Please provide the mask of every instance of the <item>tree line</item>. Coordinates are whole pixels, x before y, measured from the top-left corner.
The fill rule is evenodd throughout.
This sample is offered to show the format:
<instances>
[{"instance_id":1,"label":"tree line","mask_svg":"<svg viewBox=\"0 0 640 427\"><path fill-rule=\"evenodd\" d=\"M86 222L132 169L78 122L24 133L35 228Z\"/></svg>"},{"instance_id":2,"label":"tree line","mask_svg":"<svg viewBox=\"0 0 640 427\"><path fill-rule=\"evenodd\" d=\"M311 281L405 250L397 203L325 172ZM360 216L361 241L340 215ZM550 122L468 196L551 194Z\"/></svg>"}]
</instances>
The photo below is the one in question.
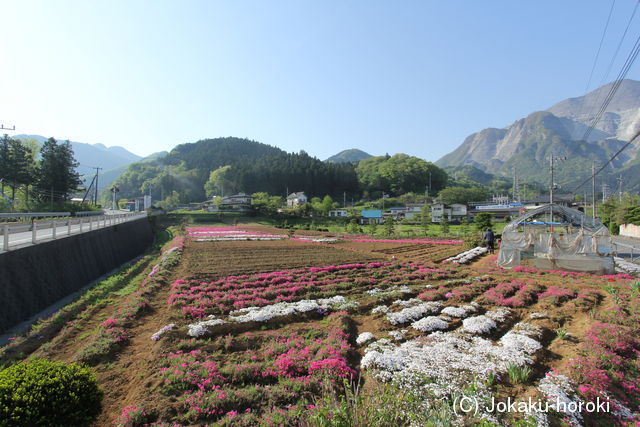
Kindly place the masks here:
<instances>
[{"instance_id":1,"label":"tree line","mask_svg":"<svg viewBox=\"0 0 640 427\"><path fill-rule=\"evenodd\" d=\"M76 191L81 182L80 178L76 170L78 163L75 159L72 147L69 141L60 143L53 138L49 138L41 147L12 138L5 134L0 140L0 188L3 198L3 204L13 208L17 197L21 194L25 203L25 208L30 208L32 203L41 204L42 208L46 208L46 201L52 207L66 200Z\"/></svg>"}]
</instances>

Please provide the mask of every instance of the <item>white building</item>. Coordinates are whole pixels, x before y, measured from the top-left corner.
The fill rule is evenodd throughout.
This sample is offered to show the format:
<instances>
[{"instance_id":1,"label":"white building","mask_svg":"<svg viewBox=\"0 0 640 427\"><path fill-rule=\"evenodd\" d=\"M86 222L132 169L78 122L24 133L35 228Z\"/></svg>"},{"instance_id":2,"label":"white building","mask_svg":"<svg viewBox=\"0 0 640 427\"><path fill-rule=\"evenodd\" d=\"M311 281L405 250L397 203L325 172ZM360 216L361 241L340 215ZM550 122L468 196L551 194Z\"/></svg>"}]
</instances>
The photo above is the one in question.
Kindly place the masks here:
<instances>
[{"instance_id":1,"label":"white building","mask_svg":"<svg viewBox=\"0 0 640 427\"><path fill-rule=\"evenodd\" d=\"M328 214L329 217L347 217L348 215L348 211L344 209L338 209L334 210L330 210Z\"/></svg>"},{"instance_id":2,"label":"white building","mask_svg":"<svg viewBox=\"0 0 640 427\"><path fill-rule=\"evenodd\" d=\"M287 196L287 207L292 208L303 204L307 202L307 198L304 192L295 192Z\"/></svg>"},{"instance_id":3,"label":"white building","mask_svg":"<svg viewBox=\"0 0 640 427\"><path fill-rule=\"evenodd\" d=\"M442 222L444 217L446 217L448 222L452 223L455 222L460 222L462 218L467 216L467 206L463 204L457 204L446 205L442 203L438 203L431 206L432 222L437 223Z\"/></svg>"}]
</instances>

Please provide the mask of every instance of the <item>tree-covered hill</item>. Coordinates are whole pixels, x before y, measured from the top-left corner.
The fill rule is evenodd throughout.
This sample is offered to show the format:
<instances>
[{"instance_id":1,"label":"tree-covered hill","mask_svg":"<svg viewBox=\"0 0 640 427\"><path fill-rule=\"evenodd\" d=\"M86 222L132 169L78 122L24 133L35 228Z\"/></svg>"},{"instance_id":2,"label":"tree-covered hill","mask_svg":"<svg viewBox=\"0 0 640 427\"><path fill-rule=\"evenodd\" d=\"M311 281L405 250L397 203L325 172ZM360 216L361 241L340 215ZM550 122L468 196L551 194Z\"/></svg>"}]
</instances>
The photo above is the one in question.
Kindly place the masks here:
<instances>
[{"instance_id":1,"label":"tree-covered hill","mask_svg":"<svg viewBox=\"0 0 640 427\"><path fill-rule=\"evenodd\" d=\"M350 149L344 150L326 159L325 161L331 163L357 162L361 160L369 158L373 156L361 150L353 148L354 149Z\"/></svg>"}]
</instances>

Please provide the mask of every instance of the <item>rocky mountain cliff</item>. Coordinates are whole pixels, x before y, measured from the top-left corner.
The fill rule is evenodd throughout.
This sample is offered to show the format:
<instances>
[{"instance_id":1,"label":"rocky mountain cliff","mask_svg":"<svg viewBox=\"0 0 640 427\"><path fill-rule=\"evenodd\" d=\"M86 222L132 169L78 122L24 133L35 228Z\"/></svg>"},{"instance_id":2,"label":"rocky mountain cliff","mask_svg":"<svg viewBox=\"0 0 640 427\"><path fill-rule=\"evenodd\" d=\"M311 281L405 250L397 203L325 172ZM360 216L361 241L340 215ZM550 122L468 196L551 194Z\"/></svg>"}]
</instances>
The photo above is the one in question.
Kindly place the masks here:
<instances>
[{"instance_id":1,"label":"rocky mountain cliff","mask_svg":"<svg viewBox=\"0 0 640 427\"><path fill-rule=\"evenodd\" d=\"M540 182L549 181L547 160L550 155L567 156L567 160L558 169L559 182L568 187L589 175L593 160L598 164L606 162L640 127L640 81L624 80L602 118L587 139L583 140L584 134L610 89L612 82L583 96L562 101L545 111L535 112L503 129L489 128L470 135L457 149L440 159L436 164L442 167L472 165L488 172L511 176L514 167L521 177ZM603 177L610 181L614 175L630 168L638 156L640 143L636 143L619 155ZM640 175L630 174L628 184L640 185Z\"/></svg>"}]
</instances>

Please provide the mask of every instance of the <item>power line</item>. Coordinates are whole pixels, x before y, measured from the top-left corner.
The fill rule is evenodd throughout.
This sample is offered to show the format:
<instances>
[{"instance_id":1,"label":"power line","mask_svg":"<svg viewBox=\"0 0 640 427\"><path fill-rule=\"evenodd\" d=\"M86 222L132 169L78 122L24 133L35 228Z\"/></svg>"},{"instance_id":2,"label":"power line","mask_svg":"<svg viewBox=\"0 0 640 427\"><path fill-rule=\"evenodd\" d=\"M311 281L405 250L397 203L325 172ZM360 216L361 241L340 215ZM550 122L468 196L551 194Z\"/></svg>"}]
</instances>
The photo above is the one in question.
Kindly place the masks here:
<instances>
[{"instance_id":1,"label":"power line","mask_svg":"<svg viewBox=\"0 0 640 427\"><path fill-rule=\"evenodd\" d=\"M637 57L640 50L640 35L636 41L623 66L623 67L611 88L599 110L592 120L588 129L586 130L582 140L586 140L597 124L614 96L629 70L631 66Z\"/></svg>"},{"instance_id":2,"label":"power line","mask_svg":"<svg viewBox=\"0 0 640 427\"><path fill-rule=\"evenodd\" d=\"M589 87L596 67L601 50L607 31L615 4L615 0L613 0L611 6L609 13L604 30L602 35L594 62L589 77L585 91L585 93L588 92Z\"/></svg>"},{"instance_id":3,"label":"power line","mask_svg":"<svg viewBox=\"0 0 640 427\"><path fill-rule=\"evenodd\" d=\"M608 165L626 148L636 139L640 136L640 130L622 147L618 151L602 166L591 176L584 181L574 189L574 193L604 169Z\"/></svg>"},{"instance_id":4,"label":"power line","mask_svg":"<svg viewBox=\"0 0 640 427\"><path fill-rule=\"evenodd\" d=\"M627 24L622 36L617 46L613 56L608 66L605 74L602 80L601 87L606 80L618 54L621 47L626 37L629 28L638 8L640 4L640 0L638 0L636 3L632 13Z\"/></svg>"}]
</instances>

